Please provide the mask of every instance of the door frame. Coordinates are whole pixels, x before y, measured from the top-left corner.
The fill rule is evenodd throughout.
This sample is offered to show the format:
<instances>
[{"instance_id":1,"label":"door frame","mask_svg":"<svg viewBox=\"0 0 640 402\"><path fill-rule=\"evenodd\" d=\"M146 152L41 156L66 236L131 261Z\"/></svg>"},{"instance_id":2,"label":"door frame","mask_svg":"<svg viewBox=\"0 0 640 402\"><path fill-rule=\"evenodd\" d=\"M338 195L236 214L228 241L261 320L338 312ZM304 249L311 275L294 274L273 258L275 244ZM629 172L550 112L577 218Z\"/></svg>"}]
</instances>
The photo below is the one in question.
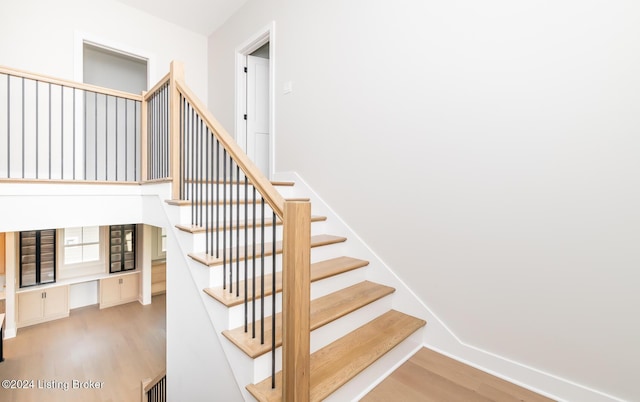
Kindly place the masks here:
<instances>
[{"instance_id":1,"label":"door frame","mask_svg":"<svg viewBox=\"0 0 640 402\"><path fill-rule=\"evenodd\" d=\"M269 172L271 177L274 173L275 163L275 84L275 21L272 22L254 34L235 49L235 125L234 129L236 141L245 153L246 151L246 122L243 117L246 112L246 75L243 68L246 67L246 57L265 44L269 42L269 121Z\"/></svg>"},{"instance_id":2,"label":"door frame","mask_svg":"<svg viewBox=\"0 0 640 402\"><path fill-rule=\"evenodd\" d=\"M157 74L156 57L154 53L143 50L96 35L79 31L74 31L74 81L84 83L84 45L88 44L95 47L104 49L111 52L146 61L147 69L147 81L146 88L148 89L160 79ZM82 127L83 102L76 102L76 123L78 127ZM83 158L84 139L81 135L76 144L76 158ZM84 160L80 160L76 165L76 174L82 177Z\"/></svg>"},{"instance_id":3,"label":"door frame","mask_svg":"<svg viewBox=\"0 0 640 402\"><path fill-rule=\"evenodd\" d=\"M158 79L156 68L156 57L154 53L139 49L98 36L78 31L74 31L74 80L78 82L83 82L84 47L84 43L110 51L146 61L147 65L147 88L156 83Z\"/></svg>"}]
</instances>

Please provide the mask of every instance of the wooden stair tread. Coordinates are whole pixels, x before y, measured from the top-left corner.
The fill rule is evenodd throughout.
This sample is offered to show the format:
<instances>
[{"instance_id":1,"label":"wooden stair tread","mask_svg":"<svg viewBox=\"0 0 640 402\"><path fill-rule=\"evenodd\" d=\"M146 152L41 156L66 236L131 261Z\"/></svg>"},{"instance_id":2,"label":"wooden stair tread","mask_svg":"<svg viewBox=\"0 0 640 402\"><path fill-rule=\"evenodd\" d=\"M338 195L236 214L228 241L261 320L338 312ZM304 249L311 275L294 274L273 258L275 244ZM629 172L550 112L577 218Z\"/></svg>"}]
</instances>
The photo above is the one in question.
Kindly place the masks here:
<instances>
[{"instance_id":1,"label":"wooden stair tread","mask_svg":"<svg viewBox=\"0 0 640 402\"><path fill-rule=\"evenodd\" d=\"M314 353L310 357L310 401L321 401L365 369L416 331L425 325L425 321L394 310L391 310ZM274 402L282 400L282 372L277 372L276 377L276 388L272 390L270 377L259 383L248 385L247 390L259 401L265 401Z\"/></svg>"},{"instance_id":2,"label":"wooden stair tread","mask_svg":"<svg viewBox=\"0 0 640 402\"><path fill-rule=\"evenodd\" d=\"M330 277L362 267L367 266L370 262L354 258L343 256L311 264L310 271L311 282L313 282ZM241 281L238 286L238 293L234 292L230 293L229 289L224 289L220 287L203 289L207 294L228 307L235 306L244 303L244 287L245 281ZM265 275L265 296L272 295L272 274ZM282 292L282 281L281 272L276 272L276 292ZM253 297L252 286L253 280L248 280L247 285L250 295L251 300ZM261 293L260 285L256 285L256 297L260 297Z\"/></svg>"},{"instance_id":3,"label":"wooden stair tread","mask_svg":"<svg viewBox=\"0 0 640 402\"><path fill-rule=\"evenodd\" d=\"M195 225L180 225L180 224L175 227L182 231L194 234L197 233L204 233L206 228L201 226ZM252 229L253 221L241 221L239 222L232 222L230 228L228 225L226 230L244 229L248 227ZM326 221L328 217L322 216L317 216L313 215L315 216L311 216L311 222L315 222ZM273 223L273 219L265 219L265 227L270 227ZM276 225L281 226L283 222L279 219L276 220ZM218 231L223 231L223 226L219 223ZM211 227L210 231L216 231L215 224ZM256 222L256 228L257 230L260 226L259 222Z\"/></svg>"},{"instance_id":4,"label":"wooden stair tread","mask_svg":"<svg viewBox=\"0 0 640 402\"><path fill-rule=\"evenodd\" d=\"M323 234L319 235L311 236L311 246L312 248L344 242L348 239L344 237ZM222 249L219 254L219 258L203 253L190 253L189 257L207 266L215 266L223 264ZM227 249L227 262L235 262L237 259L241 261L244 260L245 250L245 246L240 246L239 249L238 256L236 256L237 248L234 246L233 248ZM273 253L273 243L269 242L270 243L264 243L264 256L271 256ZM276 254L282 254L282 241L276 241ZM261 256L260 247L258 244L256 247L256 258ZM252 245L248 245L247 254L251 258Z\"/></svg>"},{"instance_id":5,"label":"wooden stair tread","mask_svg":"<svg viewBox=\"0 0 640 402\"><path fill-rule=\"evenodd\" d=\"M367 281L364 281L311 301L310 312L310 327L312 331L394 292L394 288ZM247 332L244 331L244 325L232 330L222 331L224 335L250 357L255 358L270 351L272 342L271 317L265 317L264 343L261 343L260 334L261 326L259 319L256 323L256 337L253 339L253 325L249 323ZM282 316L279 312L276 316L276 347L280 347L282 343Z\"/></svg>"},{"instance_id":6,"label":"wooden stair tread","mask_svg":"<svg viewBox=\"0 0 640 402\"><path fill-rule=\"evenodd\" d=\"M244 205L246 200L242 199L239 200L235 199L231 201L227 199L218 201L213 200L205 201L197 201L193 202L193 204L198 205L209 205L218 204L216 205L230 204L235 205L237 204ZM171 200L164 200L167 204L175 206L188 206L193 205L191 200ZM310 198L288 198L284 201L301 201L306 202L310 201ZM256 201L256 205L260 205L260 200L259 197ZM248 203L250 203L254 200L250 199L249 198ZM268 205L265 201L265 205L268 206Z\"/></svg>"}]
</instances>

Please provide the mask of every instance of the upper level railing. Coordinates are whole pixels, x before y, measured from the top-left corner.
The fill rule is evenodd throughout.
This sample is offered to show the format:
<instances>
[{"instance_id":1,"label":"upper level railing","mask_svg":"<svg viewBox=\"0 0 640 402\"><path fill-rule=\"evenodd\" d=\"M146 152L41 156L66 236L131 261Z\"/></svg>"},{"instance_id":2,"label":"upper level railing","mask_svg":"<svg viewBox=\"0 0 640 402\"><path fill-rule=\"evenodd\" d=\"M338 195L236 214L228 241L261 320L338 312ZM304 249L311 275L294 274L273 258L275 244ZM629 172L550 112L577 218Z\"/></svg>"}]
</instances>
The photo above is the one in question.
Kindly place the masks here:
<instances>
[{"instance_id":1,"label":"upper level railing","mask_svg":"<svg viewBox=\"0 0 640 402\"><path fill-rule=\"evenodd\" d=\"M140 117L142 96L11 69L0 66L0 179L63 180L105 182L140 182L140 140L141 136Z\"/></svg>"}]
</instances>

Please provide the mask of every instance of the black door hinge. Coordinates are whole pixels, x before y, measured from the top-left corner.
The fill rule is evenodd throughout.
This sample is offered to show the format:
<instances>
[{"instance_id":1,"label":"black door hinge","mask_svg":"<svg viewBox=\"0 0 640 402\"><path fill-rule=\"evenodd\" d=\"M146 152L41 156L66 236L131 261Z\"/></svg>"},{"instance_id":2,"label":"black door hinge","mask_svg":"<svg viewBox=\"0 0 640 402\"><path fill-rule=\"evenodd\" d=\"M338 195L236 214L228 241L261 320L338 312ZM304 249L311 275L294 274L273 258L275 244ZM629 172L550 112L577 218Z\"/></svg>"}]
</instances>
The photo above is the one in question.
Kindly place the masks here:
<instances>
[{"instance_id":1,"label":"black door hinge","mask_svg":"<svg viewBox=\"0 0 640 402\"><path fill-rule=\"evenodd\" d=\"M248 71L247 67L244 67L244 72L247 73Z\"/></svg>"},{"instance_id":2,"label":"black door hinge","mask_svg":"<svg viewBox=\"0 0 640 402\"><path fill-rule=\"evenodd\" d=\"M244 120L247 120L247 114L244 114Z\"/></svg>"}]
</instances>

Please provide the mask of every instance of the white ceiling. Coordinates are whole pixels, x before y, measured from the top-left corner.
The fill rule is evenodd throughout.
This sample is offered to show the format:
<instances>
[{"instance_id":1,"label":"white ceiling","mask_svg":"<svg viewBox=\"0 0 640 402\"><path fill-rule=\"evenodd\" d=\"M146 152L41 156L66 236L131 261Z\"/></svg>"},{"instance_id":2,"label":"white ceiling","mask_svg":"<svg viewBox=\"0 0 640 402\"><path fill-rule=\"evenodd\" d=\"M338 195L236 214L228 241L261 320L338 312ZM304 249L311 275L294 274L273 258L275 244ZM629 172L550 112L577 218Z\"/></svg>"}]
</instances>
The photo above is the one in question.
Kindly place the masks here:
<instances>
[{"instance_id":1,"label":"white ceiling","mask_svg":"<svg viewBox=\"0 0 640 402\"><path fill-rule=\"evenodd\" d=\"M223 23L248 0L182 0L178 1L172 0L117 0L120 2L165 20L176 24L190 30L207 36Z\"/></svg>"}]
</instances>

